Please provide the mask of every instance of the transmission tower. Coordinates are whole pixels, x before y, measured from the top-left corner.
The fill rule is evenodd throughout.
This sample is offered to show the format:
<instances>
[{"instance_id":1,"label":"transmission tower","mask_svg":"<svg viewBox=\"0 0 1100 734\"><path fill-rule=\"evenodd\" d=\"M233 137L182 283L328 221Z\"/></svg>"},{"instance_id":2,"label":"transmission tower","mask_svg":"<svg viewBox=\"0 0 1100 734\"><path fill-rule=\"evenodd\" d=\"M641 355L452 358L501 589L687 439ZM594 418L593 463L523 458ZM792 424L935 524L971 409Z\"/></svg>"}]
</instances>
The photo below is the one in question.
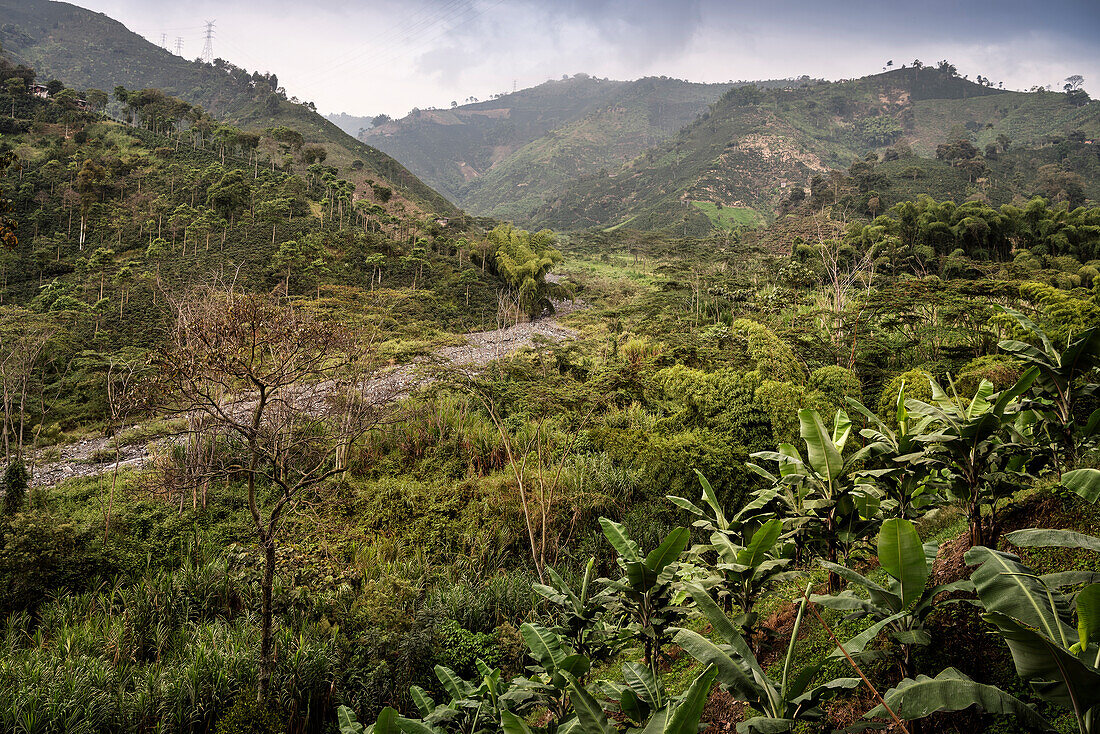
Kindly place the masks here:
<instances>
[{"instance_id":1,"label":"transmission tower","mask_svg":"<svg viewBox=\"0 0 1100 734\"><path fill-rule=\"evenodd\" d=\"M161 34L161 38L160 45L162 48L167 49L167 34L162 32Z\"/></svg>"},{"instance_id":2,"label":"transmission tower","mask_svg":"<svg viewBox=\"0 0 1100 734\"><path fill-rule=\"evenodd\" d=\"M177 56L182 56L182 51L183 41L182 37L177 36L175 40L175 52Z\"/></svg>"},{"instance_id":3,"label":"transmission tower","mask_svg":"<svg viewBox=\"0 0 1100 734\"><path fill-rule=\"evenodd\" d=\"M205 35L205 44L203 49L201 59L207 63L212 63L214 59L213 45L214 29L215 21L207 21L205 24L206 28Z\"/></svg>"}]
</instances>

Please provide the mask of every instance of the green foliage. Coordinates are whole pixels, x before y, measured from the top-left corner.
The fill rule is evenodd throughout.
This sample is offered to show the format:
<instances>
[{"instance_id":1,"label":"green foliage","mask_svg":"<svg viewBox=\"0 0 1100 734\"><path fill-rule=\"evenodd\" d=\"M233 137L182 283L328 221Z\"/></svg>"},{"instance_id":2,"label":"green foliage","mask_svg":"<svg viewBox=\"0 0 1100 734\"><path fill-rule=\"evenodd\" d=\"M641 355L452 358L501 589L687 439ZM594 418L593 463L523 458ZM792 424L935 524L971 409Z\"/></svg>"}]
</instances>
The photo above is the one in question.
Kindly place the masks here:
<instances>
[{"instance_id":1,"label":"green foliage","mask_svg":"<svg viewBox=\"0 0 1100 734\"><path fill-rule=\"evenodd\" d=\"M674 601L674 579L680 556L689 543L690 530L680 527L672 531L657 548L643 556L639 546L627 536L624 526L601 516L600 524L605 536L618 555L617 561L623 576L609 583L608 590L615 596L611 612L629 625L633 636L643 643L646 660L656 677L659 668L660 656L668 631L677 621L682 611Z\"/></svg>"},{"instance_id":2,"label":"green foliage","mask_svg":"<svg viewBox=\"0 0 1100 734\"><path fill-rule=\"evenodd\" d=\"M848 404L869 422L869 427L861 429L860 435L869 441L865 448L866 456L884 466L864 470L863 476L871 479L884 495L879 508L885 514L907 519L915 519L945 501L939 492L944 481L940 473L928 468L929 461L924 450L931 420L927 418L912 424L906 404L906 386L903 380L899 388L889 420L894 429L857 401L850 399Z\"/></svg>"},{"instance_id":3,"label":"green foliage","mask_svg":"<svg viewBox=\"0 0 1100 734\"><path fill-rule=\"evenodd\" d=\"M1040 347L1014 339L1002 340L998 347L1015 357L1025 365L1037 372L1034 383L1038 399L1033 404L1035 414L1040 420L1055 459L1063 453L1072 466L1081 450L1095 443L1095 434L1100 428L1100 410L1094 412L1082 426L1076 420L1076 407L1081 398L1096 389L1097 385L1086 381L1100 363L1100 327L1091 328L1073 336L1064 349L1055 347L1044 331L1032 321L1017 311L1002 309L1034 341L1039 341Z\"/></svg>"},{"instance_id":4,"label":"green foliage","mask_svg":"<svg viewBox=\"0 0 1100 734\"><path fill-rule=\"evenodd\" d=\"M29 487L30 477L22 458L17 456L8 463L4 471L2 485L4 494L3 499L4 514L12 515L21 511L23 507Z\"/></svg>"},{"instance_id":5,"label":"green foliage","mask_svg":"<svg viewBox=\"0 0 1100 734\"><path fill-rule=\"evenodd\" d=\"M712 626L720 642L717 644L693 631L685 629L678 630L674 638L676 643L699 662L717 669L717 681L736 698L746 702L762 715L749 718L737 725L739 734L758 734L791 732L799 723L819 721L825 717L821 704L860 684L860 678L839 678L826 681L815 686L811 685L821 666L821 661L796 671L792 666L793 650L798 639L804 616L807 600L802 598L778 680L764 670L744 639L704 590L697 588L688 588L697 608Z\"/></svg>"},{"instance_id":6,"label":"green foliage","mask_svg":"<svg viewBox=\"0 0 1100 734\"><path fill-rule=\"evenodd\" d=\"M735 346L739 359L744 359L752 368L750 375L755 374L757 380L770 380L792 383L801 383L805 375L804 371L790 346L778 338L773 332L763 325L747 319L740 319L732 323L731 327L737 339Z\"/></svg>"},{"instance_id":7,"label":"green foliage","mask_svg":"<svg viewBox=\"0 0 1100 734\"><path fill-rule=\"evenodd\" d=\"M874 623L855 637L842 644L845 652L857 659L872 659L876 656L869 645L884 631L901 648L898 664L904 677L915 675L912 646L927 645L932 641L926 629L926 618L934 610L939 594L973 590L973 584L966 580L929 587L927 585L939 548L937 543L922 544L919 535L910 521L899 518L890 518L883 523L878 537L877 552L879 564L888 576L885 587L851 569L823 562L826 567L866 593L866 598L858 596L850 589L834 596L810 596L811 602L850 614L852 618L869 617ZM839 647L830 654L830 659L840 659L845 655Z\"/></svg>"},{"instance_id":8,"label":"green foliage","mask_svg":"<svg viewBox=\"0 0 1100 734\"><path fill-rule=\"evenodd\" d=\"M922 719L941 711L959 711L977 707L989 713L1012 715L1019 725L1030 731L1054 732L1055 728L1026 703L994 686L976 682L953 668L948 668L934 678L919 676L915 679L905 679L884 694L885 705L880 705L865 714L867 718L883 718L887 716L887 707L904 720Z\"/></svg>"},{"instance_id":9,"label":"green foliage","mask_svg":"<svg viewBox=\"0 0 1100 734\"><path fill-rule=\"evenodd\" d=\"M510 225L499 225L487 235L494 259L495 267L510 287L522 312L531 318L536 318L546 311L553 313L553 298L561 298L567 293L563 287L547 281L546 277L555 264L561 261L562 255L554 246L554 234L548 230L532 233L516 229Z\"/></svg>"},{"instance_id":10,"label":"green foliage","mask_svg":"<svg viewBox=\"0 0 1100 734\"><path fill-rule=\"evenodd\" d=\"M594 577L595 561L593 556L585 566L583 576L574 590L559 573L548 566L546 571L553 585L532 584L533 590L557 608L561 622L552 630L568 641L579 654L589 657L606 646L607 631L598 627L597 618L605 611L611 600L611 596L606 588L593 588L596 581Z\"/></svg>"},{"instance_id":11,"label":"green foliage","mask_svg":"<svg viewBox=\"0 0 1100 734\"><path fill-rule=\"evenodd\" d=\"M245 691L237 700L218 720L215 730L215 734L281 734L286 731L277 713L270 709L267 704L258 702Z\"/></svg>"},{"instance_id":12,"label":"green foliage","mask_svg":"<svg viewBox=\"0 0 1100 734\"><path fill-rule=\"evenodd\" d=\"M756 493L756 504L775 509L784 520L788 535L796 545L798 559L812 550L834 565L843 553L846 557L862 541L874 533L880 520L878 513L878 495L874 488L858 470L870 450L867 446L845 458L844 453L853 426L845 411L837 411L832 431L826 430L817 411L802 409L799 413L800 433L805 445L805 459L792 444L781 444L776 452L758 452L752 457L777 462L779 474L773 474L753 463L748 467L768 481L769 486ZM830 587L835 587L836 577L830 572Z\"/></svg>"},{"instance_id":13,"label":"green foliage","mask_svg":"<svg viewBox=\"0 0 1100 734\"><path fill-rule=\"evenodd\" d=\"M927 421L938 430L926 439L933 447L927 457L952 472L950 493L965 502L970 526L971 545L980 545L997 527L996 504L1020 488L1026 467L1020 448L1028 439L1011 429L1021 409L1018 400L1031 386L1040 371L1033 366L1011 387L996 394L991 382L983 381L971 400L965 402L951 387L952 395L948 395L935 380L930 380L933 396L931 404L908 398L905 406L909 413Z\"/></svg>"},{"instance_id":14,"label":"green foliage","mask_svg":"<svg viewBox=\"0 0 1100 734\"><path fill-rule=\"evenodd\" d=\"M1100 257L1100 232L1097 228L1100 213L1098 209L1052 207L1048 200L1035 197L1022 208L1006 203L998 209L978 200L959 204L923 196L914 201L902 201L869 225L854 228L849 235L873 247L882 247L892 237L901 248L891 254L894 261L908 264L909 272L923 272L930 255L949 256L957 253L977 261L1006 261L1024 249L1038 256L1071 255L1083 263Z\"/></svg>"},{"instance_id":15,"label":"green foliage","mask_svg":"<svg viewBox=\"0 0 1100 734\"><path fill-rule=\"evenodd\" d=\"M435 633L440 645L440 652L438 659L441 664L466 676L477 672L477 661L484 661L495 668L501 664L501 653L497 645L497 639L493 634L472 632L463 628L455 620L446 620L436 626Z\"/></svg>"},{"instance_id":16,"label":"green foliage","mask_svg":"<svg viewBox=\"0 0 1100 734\"><path fill-rule=\"evenodd\" d=\"M781 557L776 548L782 529L782 521L779 517L765 518L756 516L759 511L758 503L750 503L728 519L712 487L703 475L699 474L703 503L709 508L710 514L683 497L669 496L670 501L701 519L694 521L693 526L710 532L708 544L697 544L690 549L688 562L682 566L682 575L704 589L714 591L728 603L736 604L741 612L735 621L744 637L750 640L757 616L754 608L757 598L768 586L788 576L787 569L793 559Z\"/></svg>"}]
</instances>

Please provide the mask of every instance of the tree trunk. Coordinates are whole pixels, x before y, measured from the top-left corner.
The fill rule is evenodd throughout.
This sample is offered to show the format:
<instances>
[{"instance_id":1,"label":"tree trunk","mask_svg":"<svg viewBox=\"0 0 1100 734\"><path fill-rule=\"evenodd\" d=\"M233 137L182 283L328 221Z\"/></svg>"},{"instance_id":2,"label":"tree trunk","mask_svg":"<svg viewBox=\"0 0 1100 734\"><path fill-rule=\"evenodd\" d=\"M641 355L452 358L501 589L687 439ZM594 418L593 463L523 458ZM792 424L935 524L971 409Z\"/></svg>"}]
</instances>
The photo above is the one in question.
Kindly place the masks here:
<instances>
[{"instance_id":1,"label":"tree trunk","mask_svg":"<svg viewBox=\"0 0 1100 734\"><path fill-rule=\"evenodd\" d=\"M274 541L270 536L262 539L265 556L265 561L262 585L262 616L261 639L261 656L257 700L262 703L267 698L274 666L272 635L272 622L273 618L272 599L275 564L276 560L276 549Z\"/></svg>"},{"instance_id":2,"label":"tree trunk","mask_svg":"<svg viewBox=\"0 0 1100 734\"><path fill-rule=\"evenodd\" d=\"M980 504L975 509L971 509L969 516L969 538L971 547L979 546L984 544L984 536L981 517Z\"/></svg>"},{"instance_id":3,"label":"tree trunk","mask_svg":"<svg viewBox=\"0 0 1100 734\"><path fill-rule=\"evenodd\" d=\"M836 544L836 536L837 532L834 514L835 508L829 512L827 524L827 560L834 564L838 563L838 554ZM834 571L830 570L828 574L828 589L830 594L837 594L840 589L840 578Z\"/></svg>"}]
</instances>

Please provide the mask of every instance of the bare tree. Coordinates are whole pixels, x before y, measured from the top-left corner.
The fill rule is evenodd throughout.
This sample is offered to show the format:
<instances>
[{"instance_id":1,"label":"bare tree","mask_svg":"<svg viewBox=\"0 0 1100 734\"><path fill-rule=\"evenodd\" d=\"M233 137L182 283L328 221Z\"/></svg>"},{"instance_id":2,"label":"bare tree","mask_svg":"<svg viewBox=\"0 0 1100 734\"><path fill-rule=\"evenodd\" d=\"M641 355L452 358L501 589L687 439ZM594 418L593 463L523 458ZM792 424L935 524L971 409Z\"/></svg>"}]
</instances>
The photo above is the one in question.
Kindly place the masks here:
<instances>
[{"instance_id":1,"label":"bare tree","mask_svg":"<svg viewBox=\"0 0 1100 734\"><path fill-rule=\"evenodd\" d=\"M272 598L278 538L284 519L303 494L346 470L348 447L378 422L381 405L389 400L377 390L366 390L364 363L370 351L369 340L340 323L320 320L271 295L244 295L206 287L176 303L176 324L159 358L160 372L178 413L203 415L223 444L209 470L212 475L244 477L248 504L263 557L261 645L258 701L266 699L274 666L272 639Z\"/></svg>"},{"instance_id":2,"label":"bare tree","mask_svg":"<svg viewBox=\"0 0 1100 734\"><path fill-rule=\"evenodd\" d=\"M853 315L848 311L860 295L869 292L875 273L875 248L868 248L862 254L839 239L826 239L819 234L819 251L825 276L825 291L828 304L823 310L828 314L822 322L834 349L838 366L841 362L842 345L850 333L851 348L847 366L851 370L854 366L859 328L864 309L861 305ZM845 316L850 316L854 321L849 325L845 323Z\"/></svg>"},{"instance_id":3,"label":"bare tree","mask_svg":"<svg viewBox=\"0 0 1100 734\"><path fill-rule=\"evenodd\" d=\"M2 384L3 424L2 430L5 461L10 461L13 454L22 457L28 406L36 380L36 370L40 366L47 346L57 333L58 329L48 318L34 314L23 309L5 307L0 313L0 380Z\"/></svg>"},{"instance_id":4,"label":"bare tree","mask_svg":"<svg viewBox=\"0 0 1100 734\"><path fill-rule=\"evenodd\" d=\"M143 355L130 353L121 358L111 360L106 377L106 385L110 417L108 429L112 436L115 447L115 459L112 475L111 487L104 522L104 542L107 542L117 483L118 473L121 456L121 440L118 434L125 418L129 416L145 403L140 392L146 383L145 374L148 364Z\"/></svg>"},{"instance_id":5,"label":"bare tree","mask_svg":"<svg viewBox=\"0 0 1100 734\"><path fill-rule=\"evenodd\" d=\"M518 490L530 551L540 583L544 583L548 552L554 538L550 536L554 510L563 497L562 471L574 451L576 441L582 431L578 429L573 431L563 446L557 442L552 430L545 421L540 420L515 433L509 431L499 414L492 397L472 380L466 380L466 389L474 394L482 404L498 431ZM593 406L580 425L586 424L596 407Z\"/></svg>"}]
</instances>

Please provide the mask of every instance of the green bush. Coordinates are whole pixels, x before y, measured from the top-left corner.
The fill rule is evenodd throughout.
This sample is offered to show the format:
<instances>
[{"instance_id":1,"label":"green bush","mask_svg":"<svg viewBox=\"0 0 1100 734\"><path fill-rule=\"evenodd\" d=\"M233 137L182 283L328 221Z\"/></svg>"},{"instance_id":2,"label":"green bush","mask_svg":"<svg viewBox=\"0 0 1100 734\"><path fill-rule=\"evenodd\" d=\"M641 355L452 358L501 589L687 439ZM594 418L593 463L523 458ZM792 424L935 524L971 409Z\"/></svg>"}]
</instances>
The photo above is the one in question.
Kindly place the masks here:
<instances>
[{"instance_id":1,"label":"green bush","mask_svg":"<svg viewBox=\"0 0 1100 734\"><path fill-rule=\"evenodd\" d=\"M8 463L3 476L3 486L4 492L3 505L5 513L11 515L21 511L24 504L29 484L30 476L20 456L15 458Z\"/></svg>"},{"instance_id":2,"label":"green bush","mask_svg":"<svg viewBox=\"0 0 1100 734\"><path fill-rule=\"evenodd\" d=\"M493 634L472 632L464 628L457 621L448 619L437 624L435 632L439 642L437 659L438 663L450 668L463 678L471 678L477 675L476 661L480 659L492 668L501 667L502 656L497 637Z\"/></svg>"},{"instance_id":3,"label":"green bush","mask_svg":"<svg viewBox=\"0 0 1100 734\"><path fill-rule=\"evenodd\" d=\"M1018 362L1011 357L1004 355L986 355L972 360L963 367L955 379L956 389L960 395L973 395L983 379L990 381L998 392L1015 384L1022 372Z\"/></svg>"},{"instance_id":4,"label":"green bush","mask_svg":"<svg viewBox=\"0 0 1100 734\"><path fill-rule=\"evenodd\" d=\"M219 720L215 730L215 734L283 734L287 728L281 723L278 715L264 703L257 702L253 693L249 691L243 691L237 698L236 702Z\"/></svg>"},{"instance_id":5,"label":"green bush","mask_svg":"<svg viewBox=\"0 0 1100 734\"><path fill-rule=\"evenodd\" d=\"M6 615L16 611L32 611L50 595L62 592L79 592L91 587L100 578L113 575L115 570L105 556L97 538L91 532L82 530L73 523L18 513L0 526L0 614Z\"/></svg>"},{"instance_id":6,"label":"green bush","mask_svg":"<svg viewBox=\"0 0 1100 734\"><path fill-rule=\"evenodd\" d=\"M878 414L886 420L891 427L896 421L895 415L897 396L904 382L906 398L919 400L927 402L931 400L932 396L929 380L933 375L922 369L916 368L898 375L888 381L882 391L877 408Z\"/></svg>"}]
</instances>

